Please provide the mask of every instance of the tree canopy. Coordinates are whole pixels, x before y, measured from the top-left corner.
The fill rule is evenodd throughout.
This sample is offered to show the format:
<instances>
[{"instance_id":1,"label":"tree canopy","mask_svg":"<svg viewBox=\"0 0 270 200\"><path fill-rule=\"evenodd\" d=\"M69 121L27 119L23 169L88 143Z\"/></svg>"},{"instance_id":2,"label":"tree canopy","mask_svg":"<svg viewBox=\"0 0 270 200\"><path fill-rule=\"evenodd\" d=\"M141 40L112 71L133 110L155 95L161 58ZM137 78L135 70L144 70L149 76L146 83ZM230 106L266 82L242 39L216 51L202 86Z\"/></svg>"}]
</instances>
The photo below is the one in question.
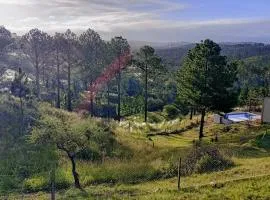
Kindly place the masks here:
<instances>
[{"instance_id":1,"label":"tree canopy","mask_svg":"<svg viewBox=\"0 0 270 200\"><path fill-rule=\"evenodd\" d=\"M210 110L227 111L235 105L237 98L235 91L233 87L236 80L237 71L237 67L236 63L228 63L225 56L221 56L220 53L221 49L218 44L208 39L198 44L191 50L189 52L184 62L183 67L179 71L177 75L178 91L180 98L187 102L191 105L196 106L202 113L201 125L200 132L200 138L203 137L203 128L204 118L205 112Z\"/></svg>"},{"instance_id":2,"label":"tree canopy","mask_svg":"<svg viewBox=\"0 0 270 200\"><path fill-rule=\"evenodd\" d=\"M79 175L76 170L76 164L75 159L78 153L83 150L88 148L92 145L101 145L105 143L111 138L109 130L107 126L101 122L93 120L80 118L77 114L73 113L67 112L63 110L53 108L46 104L41 104L39 107L39 111L41 115L40 119L36 122L36 126L32 129L31 141L38 144L48 144L56 146L60 150L65 152L70 160L72 165L72 175L73 173L75 187L81 188L79 179Z\"/></svg>"},{"instance_id":3,"label":"tree canopy","mask_svg":"<svg viewBox=\"0 0 270 200\"><path fill-rule=\"evenodd\" d=\"M12 43L12 41L11 32L4 27L2 26L0 26L0 57L3 54L6 49L7 46Z\"/></svg>"},{"instance_id":4,"label":"tree canopy","mask_svg":"<svg viewBox=\"0 0 270 200\"><path fill-rule=\"evenodd\" d=\"M164 72L164 68L162 64L161 63L161 58L156 55L155 54L155 49L149 46L145 46L141 48L135 57L134 62L133 62L137 67L141 69L144 75L143 80L144 78L144 97L145 95L144 104L144 119L146 123L147 121L148 101L148 84L149 78L152 79L156 78L158 74L162 71Z\"/></svg>"}]
</instances>

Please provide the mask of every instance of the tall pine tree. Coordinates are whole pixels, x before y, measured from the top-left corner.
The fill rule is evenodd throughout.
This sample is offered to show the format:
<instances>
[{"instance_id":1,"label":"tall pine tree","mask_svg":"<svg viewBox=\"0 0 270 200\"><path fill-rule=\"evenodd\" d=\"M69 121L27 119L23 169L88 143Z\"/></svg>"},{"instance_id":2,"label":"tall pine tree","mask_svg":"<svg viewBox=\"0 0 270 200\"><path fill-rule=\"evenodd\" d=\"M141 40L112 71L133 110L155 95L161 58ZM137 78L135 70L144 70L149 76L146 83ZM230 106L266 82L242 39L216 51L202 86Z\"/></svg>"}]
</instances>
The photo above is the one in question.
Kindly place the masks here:
<instances>
[{"instance_id":1,"label":"tall pine tree","mask_svg":"<svg viewBox=\"0 0 270 200\"><path fill-rule=\"evenodd\" d=\"M188 103L197 107L201 112L201 116L199 136L200 140L204 136L203 134L204 122L207 111L227 111L235 105L237 101L237 96L233 86L236 80L237 66L235 63L227 63L226 57L220 55L221 49L219 45L208 39L198 44L190 51L185 59L183 66L179 71L177 75L179 98Z\"/></svg>"}]
</instances>

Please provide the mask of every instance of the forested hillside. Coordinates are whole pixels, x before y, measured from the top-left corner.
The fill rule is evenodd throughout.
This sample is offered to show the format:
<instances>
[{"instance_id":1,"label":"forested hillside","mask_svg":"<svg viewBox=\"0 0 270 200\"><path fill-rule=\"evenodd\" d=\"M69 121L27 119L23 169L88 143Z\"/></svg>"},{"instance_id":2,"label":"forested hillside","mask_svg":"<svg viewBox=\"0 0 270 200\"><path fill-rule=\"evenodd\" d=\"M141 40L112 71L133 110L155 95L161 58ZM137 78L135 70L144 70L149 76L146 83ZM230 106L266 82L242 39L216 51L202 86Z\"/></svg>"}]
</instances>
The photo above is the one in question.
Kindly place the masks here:
<instances>
[{"instance_id":1,"label":"forested hillside","mask_svg":"<svg viewBox=\"0 0 270 200\"><path fill-rule=\"evenodd\" d=\"M270 45L266 44L258 43L241 43L235 44L225 43L221 43L220 45L222 49L222 54L228 57L228 59L233 60L241 60L249 57L270 55ZM182 63L184 58L187 54L189 50L195 46L195 44L188 44L183 46L168 48L157 48L157 54L163 58L164 58L165 62L166 62L172 66L178 66Z\"/></svg>"}]
</instances>

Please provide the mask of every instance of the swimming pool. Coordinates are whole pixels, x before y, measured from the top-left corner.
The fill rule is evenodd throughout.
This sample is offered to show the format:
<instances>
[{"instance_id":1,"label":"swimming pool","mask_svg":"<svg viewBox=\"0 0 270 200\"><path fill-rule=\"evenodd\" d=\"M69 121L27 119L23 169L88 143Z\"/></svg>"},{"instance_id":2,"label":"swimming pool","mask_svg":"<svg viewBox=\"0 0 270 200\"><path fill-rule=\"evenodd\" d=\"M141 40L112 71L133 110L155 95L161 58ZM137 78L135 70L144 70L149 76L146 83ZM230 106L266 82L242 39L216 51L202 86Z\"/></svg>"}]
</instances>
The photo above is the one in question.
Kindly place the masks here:
<instances>
[{"instance_id":1,"label":"swimming pool","mask_svg":"<svg viewBox=\"0 0 270 200\"><path fill-rule=\"evenodd\" d=\"M245 121L254 120L261 119L261 116L259 115L247 112L231 112L233 113L229 113L225 114L224 118L234 122L238 122Z\"/></svg>"}]
</instances>

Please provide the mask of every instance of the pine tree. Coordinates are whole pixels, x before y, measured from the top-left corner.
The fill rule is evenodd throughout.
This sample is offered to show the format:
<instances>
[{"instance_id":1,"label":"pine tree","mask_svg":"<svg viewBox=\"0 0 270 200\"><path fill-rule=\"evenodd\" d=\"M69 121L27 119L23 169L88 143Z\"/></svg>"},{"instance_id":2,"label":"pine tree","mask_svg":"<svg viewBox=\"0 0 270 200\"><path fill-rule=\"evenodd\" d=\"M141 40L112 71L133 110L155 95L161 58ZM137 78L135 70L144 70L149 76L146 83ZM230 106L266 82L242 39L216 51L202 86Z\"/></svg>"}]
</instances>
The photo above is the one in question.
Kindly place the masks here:
<instances>
[{"instance_id":1,"label":"pine tree","mask_svg":"<svg viewBox=\"0 0 270 200\"><path fill-rule=\"evenodd\" d=\"M207 111L227 111L237 103L237 97L236 92L233 86L236 80L237 64L233 63L228 64L226 57L220 55L221 49L219 45L208 39L198 44L190 51L185 59L183 66L178 72L177 77L179 97L190 104L196 106L201 112L201 118L199 136L200 140L204 136L203 133L204 121Z\"/></svg>"}]
</instances>

